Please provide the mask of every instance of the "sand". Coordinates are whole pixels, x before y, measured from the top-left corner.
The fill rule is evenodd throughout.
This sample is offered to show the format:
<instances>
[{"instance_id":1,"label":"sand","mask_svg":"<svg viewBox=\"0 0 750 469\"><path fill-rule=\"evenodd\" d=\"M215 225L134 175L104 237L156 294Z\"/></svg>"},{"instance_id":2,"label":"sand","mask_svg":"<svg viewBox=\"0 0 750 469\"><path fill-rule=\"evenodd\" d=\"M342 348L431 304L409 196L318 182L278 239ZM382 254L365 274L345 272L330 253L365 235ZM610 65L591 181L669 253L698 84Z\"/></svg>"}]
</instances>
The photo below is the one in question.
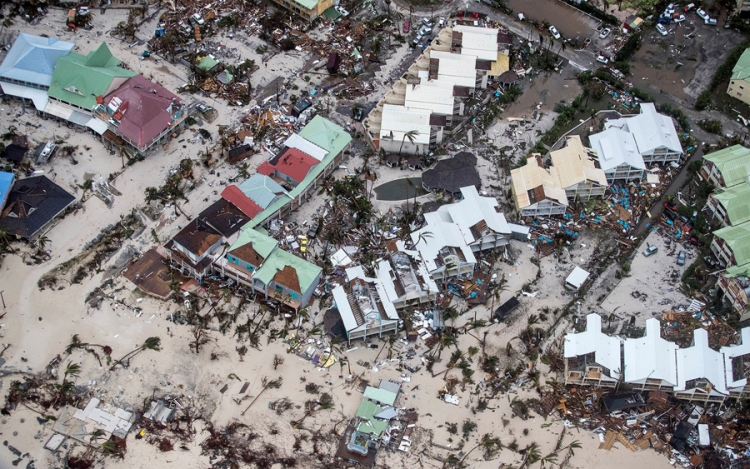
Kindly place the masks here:
<instances>
[{"instance_id":1,"label":"sand","mask_svg":"<svg viewBox=\"0 0 750 469\"><path fill-rule=\"evenodd\" d=\"M284 343L261 341L260 351L251 348L242 361L236 352L237 342L230 334L211 333L212 341L197 354L189 349L190 329L167 321L181 304L147 298L119 275L113 279L118 298L105 300L99 309L91 309L83 302L88 294L105 280L103 273L94 273L80 284L40 291L36 283L49 270L73 257L105 228L143 204L145 187L158 187L183 158L196 158L208 142L199 141L195 127L147 160L126 168L113 182L122 194L109 209L98 198L90 198L78 212L68 215L48 231L50 258L40 264L26 263L24 255L7 255L0 266L0 276L6 307L0 330L2 342L10 344L2 371L40 371L78 334L82 340L112 346L115 356L123 355L153 335L162 338L162 351L147 351L135 358L130 368L111 372L82 350L63 357L63 363L80 362L83 371L75 381L106 402L139 410L151 395L184 395L188 401L205 407L211 422L218 428L236 420L248 424L275 445L280 454L293 455L294 431L289 422L302 416L302 410L295 407L279 417L267 405L284 396L299 406L312 397L303 390L306 382L315 382L334 397L335 407L308 419L306 428L321 428L328 437L321 450L332 455L338 439L329 433L338 422L353 416L363 397L348 381L348 368L337 364L323 371L287 352ZM516 440L520 448L536 441L545 455L551 452L564 425L559 417L520 419L511 415L508 398L534 396L534 390L517 388L490 403L491 409L475 415L470 408L477 404L473 386L459 392L459 407L439 401L437 391L444 383L423 369L406 382L399 405L416 408L420 415L416 440L409 454L381 452L377 463L382 467L442 466L429 455L444 457L453 452L429 444L457 447L460 437L447 433L445 423L472 420L479 426L468 437L464 448L471 448L483 433L493 433L507 445ZM590 259L596 237L582 234L581 245L569 245L571 258L559 263L554 257L542 258L539 268L532 262L535 252L525 243L512 242L513 262L497 266L497 272L509 281L497 304L505 301L542 275L531 287L539 293L533 298L522 297L523 305L507 323L489 326L487 352L501 356L502 367L521 357L508 355L504 346L526 325L526 317L545 308L560 308L572 298L561 285L575 262L585 265ZM42 120L31 113L21 114L21 105L14 101L1 105L0 128L19 123L35 144L60 135L79 146L76 166L70 160L58 158L40 169L74 193L87 174L104 178L123 169L120 157L108 154L90 134L73 130L55 122ZM205 207L236 174L238 169L220 166L212 173L196 164L196 187L182 208L187 216L177 216L167 207L157 221L144 218L144 232L128 240L104 266L105 271L127 253L142 253L154 245L152 229L162 241L168 239ZM124 11L110 10L105 16L95 15L95 33L70 34L62 26L63 11L51 10L43 22L50 25L47 33L78 43L78 52L87 53L103 40L133 68L172 90L185 83L186 72L183 67L138 60L138 51L104 33L125 17ZM124 460L104 459L101 465L114 468L154 468L171 464L189 468L207 468L211 463L198 446L207 435L198 422L195 440L184 448L164 453L145 441L127 437L128 452ZM32 411L21 409L0 420L2 438L26 455L21 464L34 459L36 468L59 467L59 457L42 448L51 432L52 423L38 424ZM618 446L609 454L596 449L599 439L574 428L567 430L562 445L578 439L583 446L569 462L570 467L595 468L606 458L608 468L631 467L637 463L666 468L667 460L651 451L634 454ZM273 57L252 76L253 86L262 87L281 75L305 90L304 73L316 58L305 52ZM395 363L385 360L386 352L366 348L361 342L345 353L353 374L376 384L379 379L401 379ZM366 101L377 101L409 52L407 46L400 46L373 79L381 85ZM202 126L216 138L219 124L233 124L251 107L235 108L213 98L206 101L220 111L217 121ZM261 378L283 377L282 388L265 392L244 416L240 414L250 401L234 402L244 381L251 383L245 395L256 397L261 389ZM477 450L466 459L469 467L496 468L500 463L519 464L521 456L505 448L493 461L482 461ZM259 41L221 38L229 47L241 50L240 58L261 59L254 50ZM292 219L303 223L325 203L319 196L293 215ZM413 173L378 166L379 183ZM469 317L490 318L489 306L479 307L456 321L458 327ZM322 312L313 305L307 329L322 322ZM458 345L465 352L478 341L462 334ZM375 201L379 212L398 207L402 202ZM14 458L5 446L0 449L0 468ZM550 112L534 130L546 131L555 115ZM269 155L263 153L249 160L250 172ZM488 184L495 177L487 165L479 169ZM286 361L274 371L271 358L279 353ZM348 117L335 113L330 118L345 125L352 125ZM255 315L256 305L247 305L240 318ZM16 23L16 30L38 32L38 28ZM1 389L5 393L13 376L4 376ZM359 165L359 158L343 162L351 169ZM434 371L441 370L447 360L446 351ZM417 354L425 354L424 343L417 343ZM311 83L319 83L321 76L312 74ZM153 29L156 19L141 29ZM371 363L369 367L357 365L358 360ZM320 245L315 242L311 250L319 253ZM223 395L219 391L225 384L230 387ZM143 314L135 314L133 307L141 307ZM279 319L271 327L283 327ZM307 444L301 453L312 451ZM481 381L481 370L474 375ZM422 203L433 196L419 198Z\"/></svg>"}]
</instances>

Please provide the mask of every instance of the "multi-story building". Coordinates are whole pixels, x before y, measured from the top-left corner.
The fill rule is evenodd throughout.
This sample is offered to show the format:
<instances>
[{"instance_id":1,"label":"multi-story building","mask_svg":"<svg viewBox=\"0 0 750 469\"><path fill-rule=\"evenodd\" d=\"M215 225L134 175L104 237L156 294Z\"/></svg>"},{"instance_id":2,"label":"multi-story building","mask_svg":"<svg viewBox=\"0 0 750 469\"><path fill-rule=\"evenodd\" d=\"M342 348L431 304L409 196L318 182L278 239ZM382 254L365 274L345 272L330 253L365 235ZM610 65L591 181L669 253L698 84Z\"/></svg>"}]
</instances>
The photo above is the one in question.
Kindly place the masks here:
<instances>
[{"instance_id":1,"label":"multi-story building","mask_svg":"<svg viewBox=\"0 0 750 469\"><path fill-rule=\"evenodd\" d=\"M567 137L565 145L562 149L550 152L550 156L552 164L550 171L552 175L558 182L558 186L564 189L568 199L573 200L577 198L588 201L591 197L603 196L608 186L606 176L592 150L585 147L582 142L580 136Z\"/></svg>"},{"instance_id":2,"label":"multi-story building","mask_svg":"<svg viewBox=\"0 0 750 469\"><path fill-rule=\"evenodd\" d=\"M744 182L723 191L711 193L706 203L706 207L711 216L711 223L717 223L723 227L734 226L750 221L750 185Z\"/></svg>"},{"instance_id":3,"label":"multi-story building","mask_svg":"<svg viewBox=\"0 0 750 469\"><path fill-rule=\"evenodd\" d=\"M541 155L536 154L529 158L526 165L512 170L511 175L512 183L511 188L517 212L522 216L538 217L545 217L563 215L568 207L568 198L565 190L551 173L545 169L541 160Z\"/></svg>"},{"instance_id":4,"label":"multi-story building","mask_svg":"<svg viewBox=\"0 0 750 469\"><path fill-rule=\"evenodd\" d=\"M735 145L703 156L703 164L700 171L700 175L709 182L719 189L726 189L744 183L748 182L748 174L750 174L750 150L740 145Z\"/></svg>"},{"instance_id":5,"label":"multi-story building","mask_svg":"<svg viewBox=\"0 0 750 469\"><path fill-rule=\"evenodd\" d=\"M743 52L733 69L732 75L728 86L727 93L731 96L747 104L750 104L750 47ZM750 1L746 0L738 0L738 3L741 3L744 11L750 14Z\"/></svg>"},{"instance_id":6,"label":"multi-story building","mask_svg":"<svg viewBox=\"0 0 750 469\"><path fill-rule=\"evenodd\" d=\"M745 223L737 226L730 226L714 231L714 236L710 248L712 252L723 266L727 267L740 266L750 263L750 223Z\"/></svg>"},{"instance_id":7,"label":"multi-story building","mask_svg":"<svg viewBox=\"0 0 750 469\"><path fill-rule=\"evenodd\" d=\"M321 16L328 9L334 7L334 0L273 0L274 3L311 22Z\"/></svg>"},{"instance_id":8,"label":"multi-story building","mask_svg":"<svg viewBox=\"0 0 750 469\"><path fill-rule=\"evenodd\" d=\"M586 318L586 328L584 332L566 334L564 345L564 367L565 385L590 385L599 387L616 388L622 374L621 355L621 343L620 339L606 335L601 330L601 317L596 314L588 314Z\"/></svg>"}]
</instances>

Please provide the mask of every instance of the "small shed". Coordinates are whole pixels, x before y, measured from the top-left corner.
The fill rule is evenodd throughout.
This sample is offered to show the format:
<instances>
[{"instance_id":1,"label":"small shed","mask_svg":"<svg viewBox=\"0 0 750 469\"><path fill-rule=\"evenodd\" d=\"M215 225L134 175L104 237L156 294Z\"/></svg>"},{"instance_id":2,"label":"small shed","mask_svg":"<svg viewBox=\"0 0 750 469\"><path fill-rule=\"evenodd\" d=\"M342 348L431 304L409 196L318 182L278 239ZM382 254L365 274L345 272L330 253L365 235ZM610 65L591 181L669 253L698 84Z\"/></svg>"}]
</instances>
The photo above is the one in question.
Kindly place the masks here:
<instances>
[{"instance_id":1,"label":"small shed","mask_svg":"<svg viewBox=\"0 0 750 469\"><path fill-rule=\"evenodd\" d=\"M253 148L251 144L246 144L230 149L228 153L228 160L231 164L235 164L253 155Z\"/></svg>"},{"instance_id":2,"label":"small shed","mask_svg":"<svg viewBox=\"0 0 750 469\"><path fill-rule=\"evenodd\" d=\"M566 278L565 287L569 289L577 291L584 284L588 278L590 274L586 271L577 266L576 266L569 276Z\"/></svg>"},{"instance_id":3,"label":"small shed","mask_svg":"<svg viewBox=\"0 0 750 469\"><path fill-rule=\"evenodd\" d=\"M334 74L338 72L341 60L339 54L335 52L331 52L329 55L327 65L327 69L330 74Z\"/></svg>"}]
</instances>

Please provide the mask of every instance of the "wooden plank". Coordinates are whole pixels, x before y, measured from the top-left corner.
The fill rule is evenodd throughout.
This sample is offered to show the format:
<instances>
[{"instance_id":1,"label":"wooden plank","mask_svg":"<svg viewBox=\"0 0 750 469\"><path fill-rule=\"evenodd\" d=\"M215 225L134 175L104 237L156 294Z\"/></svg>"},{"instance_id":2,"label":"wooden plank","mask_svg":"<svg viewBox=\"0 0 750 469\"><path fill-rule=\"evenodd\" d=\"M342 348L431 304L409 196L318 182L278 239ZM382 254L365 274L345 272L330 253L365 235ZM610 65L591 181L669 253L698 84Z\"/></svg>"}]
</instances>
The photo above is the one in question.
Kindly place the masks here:
<instances>
[{"instance_id":1,"label":"wooden plank","mask_svg":"<svg viewBox=\"0 0 750 469\"><path fill-rule=\"evenodd\" d=\"M608 430L606 433L605 437L605 441L603 442L599 445L599 449L603 449L607 451L611 450L613 446L616 439L616 434L613 432Z\"/></svg>"},{"instance_id":2,"label":"wooden plank","mask_svg":"<svg viewBox=\"0 0 750 469\"><path fill-rule=\"evenodd\" d=\"M240 391L238 392L241 394L245 393L248 388L250 384L249 382L245 382Z\"/></svg>"},{"instance_id":3,"label":"wooden plank","mask_svg":"<svg viewBox=\"0 0 750 469\"><path fill-rule=\"evenodd\" d=\"M616 435L617 440L621 443L628 449L634 452L638 449L630 443L625 436L618 432Z\"/></svg>"}]
</instances>

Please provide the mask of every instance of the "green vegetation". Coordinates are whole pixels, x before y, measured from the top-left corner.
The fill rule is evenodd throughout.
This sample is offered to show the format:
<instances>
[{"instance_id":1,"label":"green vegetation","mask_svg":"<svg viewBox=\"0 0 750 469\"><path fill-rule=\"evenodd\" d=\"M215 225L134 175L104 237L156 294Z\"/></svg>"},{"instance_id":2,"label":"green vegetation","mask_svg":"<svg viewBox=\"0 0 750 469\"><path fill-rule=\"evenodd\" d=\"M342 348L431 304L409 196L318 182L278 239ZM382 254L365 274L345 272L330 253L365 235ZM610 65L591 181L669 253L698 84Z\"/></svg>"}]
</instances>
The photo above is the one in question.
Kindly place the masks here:
<instances>
[{"instance_id":1,"label":"green vegetation","mask_svg":"<svg viewBox=\"0 0 750 469\"><path fill-rule=\"evenodd\" d=\"M705 119L698 121L698 126L702 129L710 133L717 134L721 134L723 129L721 121L717 120Z\"/></svg>"}]
</instances>

